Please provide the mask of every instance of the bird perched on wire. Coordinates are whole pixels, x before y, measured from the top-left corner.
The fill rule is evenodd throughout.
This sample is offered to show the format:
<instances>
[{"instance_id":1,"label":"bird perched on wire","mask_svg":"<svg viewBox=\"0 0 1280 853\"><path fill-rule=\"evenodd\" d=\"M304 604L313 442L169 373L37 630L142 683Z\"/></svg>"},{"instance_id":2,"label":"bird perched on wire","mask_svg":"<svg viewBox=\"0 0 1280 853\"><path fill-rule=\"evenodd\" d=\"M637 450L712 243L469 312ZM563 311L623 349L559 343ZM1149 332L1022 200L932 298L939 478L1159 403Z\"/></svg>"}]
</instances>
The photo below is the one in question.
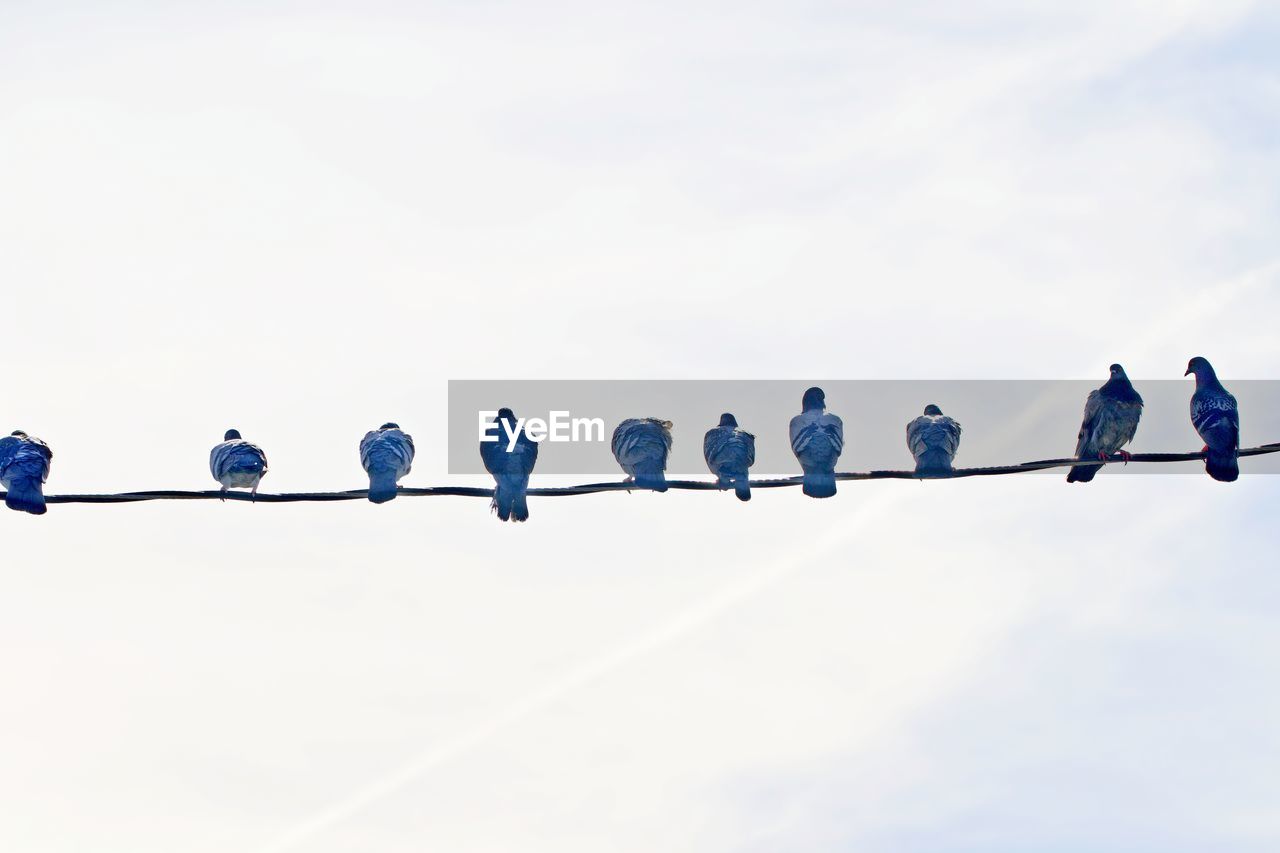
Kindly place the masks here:
<instances>
[{"instance_id":1,"label":"bird perched on wire","mask_svg":"<svg viewBox=\"0 0 1280 853\"><path fill-rule=\"evenodd\" d=\"M498 426L496 440L480 442L480 453L486 469L495 479L495 490L491 506L501 520L521 522L528 519L527 491L529 479L537 460L538 443L529 437L523 428L519 426L516 417L510 408L500 408L494 422Z\"/></svg>"},{"instance_id":2,"label":"bird perched on wire","mask_svg":"<svg viewBox=\"0 0 1280 853\"><path fill-rule=\"evenodd\" d=\"M943 414L938 405L930 404L925 407L922 415L909 422L906 427L906 442L916 462L916 474L924 476L939 476L949 474L953 471L953 461L961 438L961 425L952 418Z\"/></svg>"},{"instance_id":3,"label":"bird perched on wire","mask_svg":"<svg viewBox=\"0 0 1280 853\"><path fill-rule=\"evenodd\" d=\"M718 487L723 490L733 487L738 498L745 502L751 498L748 470L755 460L755 436L738 426L735 416L730 413L723 413L718 425L707 432L704 438L704 457L710 470L718 479Z\"/></svg>"},{"instance_id":4,"label":"bird perched on wire","mask_svg":"<svg viewBox=\"0 0 1280 853\"><path fill-rule=\"evenodd\" d=\"M225 432L224 441L214 446L210 454L210 469L213 476L222 486L223 501L228 488L251 488L251 494L255 496L259 483L268 470L267 458L260 447L242 439L241 435L237 429L230 429Z\"/></svg>"},{"instance_id":5,"label":"bird perched on wire","mask_svg":"<svg viewBox=\"0 0 1280 853\"><path fill-rule=\"evenodd\" d=\"M1088 395L1075 453L1077 460L1106 459L1117 452L1128 462L1130 454L1121 448L1133 439L1142 413L1143 401L1132 385L1121 365L1112 363L1109 368L1110 375L1108 381ZM1094 478L1101 465L1073 466L1066 476L1067 482L1089 482Z\"/></svg>"},{"instance_id":6,"label":"bird perched on wire","mask_svg":"<svg viewBox=\"0 0 1280 853\"><path fill-rule=\"evenodd\" d=\"M810 497L821 498L833 496L836 492L835 465L842 451L844 441L842 420L837 416L826 412L824 391L816 386L805 391L802 401L802 412L790 420L790 439L793 452L800 463L804 473L802 491Z\"/></svg>"},{"instance_id":7,"label":"bird perched on wire","mask_svg":"<svg viewBox=\"0 0 1280 853\"><path fill-rule=\"evenodd\" d=\"M15 430L12 434L0 439L0 483L6 490L5 504L8 508L37 515L46 513L46 504L42 487L48 476L52 455L51 450L45 442L20 430Z\"/></svg>"},{"instance_id":8,"label":"bird perched on wire","mask_svg":"<svg viewBox=\"0 0 1280 853\"><path fill-rule=\"evenodd\" d=\"M366 433L359 445L361 463L369 478L368 499L376 504L393 500L397 494L397 482L410 473L415 451L412 437L400 429L397 423L387 422L377 429Z\"/></svg>"},{"instance_id":9,"label":"bird perched on wire","mask_svg":"<svg viewBox=\"0 0 1280 853\"><path fill-rule=\"evenodd\" d=\"M665 470L673 441L671 433L672 422L655 418L633 418L622 421L614 431L611 443L612 451L619 464L636 486L664 493L668 487L665 477Z\"/></svg>"},{"instance_id":10,"label":"bird perched on wire","mask_svg":"<svg viewBox=\"0 0 1280 853\"><path fill-rule=\"evenodd\" d=\"M1206 471L1213 479L1226 482L1235 481L1239 475L1238 459L1239 439L1239 414L1236 398L1223 387L1210 363L1205 358L1197 356L1189 361L1185 375L1195 373L1196 388L1190 404L1191 420L1197 432L1205 443L1204 449Z\"/></svg>"}]
</instances>

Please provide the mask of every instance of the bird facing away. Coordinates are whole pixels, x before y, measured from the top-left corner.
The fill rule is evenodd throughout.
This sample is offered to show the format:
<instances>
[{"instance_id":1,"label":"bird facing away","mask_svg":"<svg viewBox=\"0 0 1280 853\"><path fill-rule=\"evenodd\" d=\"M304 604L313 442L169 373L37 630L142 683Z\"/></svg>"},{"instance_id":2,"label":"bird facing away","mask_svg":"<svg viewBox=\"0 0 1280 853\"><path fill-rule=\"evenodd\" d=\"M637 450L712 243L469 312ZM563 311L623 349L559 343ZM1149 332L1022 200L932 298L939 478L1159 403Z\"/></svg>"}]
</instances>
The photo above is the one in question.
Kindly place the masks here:
<instances>
[{"instance_id":1,"label":"bird facing away","mask_svg":"<svg viewBox=\"0 0 1280 853\"><path fill-rule=\"evenodd\" d=\"M805 393L802 400L802 412L790 420L790 435L791 447L804 472L802 488L805 495L817 498L831 497L836 493L835 465L842 451L844 441L842 421L839 417L825 412L825 395L821 388L811 387Z\"/></svg>"},{"instance_id":2,"label":"bird facing away","mask_svg":"<svg viewBox=\"0 0 1280 853\"><path fill-rule=\"evenodd\" d=\"M1213 368L1205 358L1197 356L1190 360L1185 375L1195 373L1196 389L1191 399L1190 412L1193 425L1205 444L1204 448L1206 472L1214 479L1225 482L1235 481L1239 475L1238 459L1239 439L1239 414L1236 398L1222 386Z\"/></svg>"},{"instance_id":3,"label":"bird facing away","mask_svg":"<svg viewBox=\"0 0 1280 853\"><path fill-rule=\"evenodd\" d=\"M923 476L940 476L950 474L953 469L953 461L961 438L961 425L949 416L944 415L938 405L928 404L921 415L909 422L906 427L906 442L915 460L917 474Z\"/></svg>"},{"instance_id":4,"label":"bird facing away","mask_svg":"<svg viewBox=\"0 0 1280 853\"><path fill-rule=\"evenodd\" d=\"M15 430L12 434L0 439L0 483L6 490L5 504L8 508L38 515L46 513L46 505L42 487L48 476L52 456L52 452L45 442L20 430Z\"/></svg>"},{"instance_id":5,"label":"bird facing away","mask_svg":"<svg viewBox=\"0 0 1280 853\"><path fill-rule=\"evenodd\" d=\"M1075 453L1078 460L1106 459L1113 454L1120 453L1127 464L1130 454L1121 448L1133 439L1142 413L1143 400L1133 387L1121 365L1111 364L1109 381L1088 394ZM1102 466L1072 466L1066 477L1067 482L1090 482Z\"/></svg>"},{"instance_id":6,"label":"bird facing away","mask_svg":"<svg viewBox=\"0 0 1280 853\"><path fill-rule=\"evenodd\" d=\"M755 461L755 436L739 427L735 417L732 413L723 413L718 425L707 432L704 438L704 457L711 472L717 477L719 488L723 490L733 487L738 498L743 501L749 501L751 496L748 470Z\"/></svg>"},{"instance_id":7,"label":"bird facing away","mask_svg":"<svg viewBox=\"0 0 1280 853\"><path fill-rule=\"evenodd\" d=\"M668 488L665 476L665 470L673 441L671 433L672 422L650 417L626 419L620 423L613 433L611 443L612 451L619 464L636 486L664 493Z\"/></svg>"},{"instance_id":8,"label":"bird facing away","mask_svg":"<svg viewBox=\"0 0 1280 853\"><path fill-rule=\"evenodd\" d=\"M221 485L224 494L230 488L249 488L255 497L259 483L268 470L268 463L264 452L256 445L242 439L238 430L230 429L225 432L224 441L214 446L210 454L210 469L213 476Z\"/></svg>"},{"instance_id":9,"label":"bird facing away","mask_svg":"<svg viewBox=\"0 0 1280 853\"><path fill-rule=\"evenodd\" d=\"M375 504L393 500L397 494L397 482L410 473L415 451L412 437L401 430L397 424L388 422L377 429L366 433L359 445L361 463L369 478L368 499Z\"/></svg>"},{"instance_id":10,"label":"bird facing away","mask_svg":"<svg viewBox=\"0 0 1280 853\"><path fill-rule=\"evenodd\" d=\"M529 437L522 427L517 433L517 419L510 408L500 408L494 422L499 425L496 441L480 443L480 453L486 469L495 479L495 490L491 506L501 520L521 522L528 520L527 491L529 479L536 463L538 452L538 443ZM516 439L512 445L512 435Z\"/></svg>"}]
</instances>

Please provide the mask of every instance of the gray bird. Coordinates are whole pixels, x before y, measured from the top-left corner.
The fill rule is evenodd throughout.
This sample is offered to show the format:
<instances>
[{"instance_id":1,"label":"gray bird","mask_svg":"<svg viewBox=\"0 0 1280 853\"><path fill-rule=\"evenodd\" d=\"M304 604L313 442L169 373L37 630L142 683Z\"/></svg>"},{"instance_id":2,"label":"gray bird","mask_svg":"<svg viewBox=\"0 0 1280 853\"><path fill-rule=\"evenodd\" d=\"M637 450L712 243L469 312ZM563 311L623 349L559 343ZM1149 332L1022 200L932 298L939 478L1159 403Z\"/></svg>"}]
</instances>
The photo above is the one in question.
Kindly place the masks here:
<instances>
[{"instance_id":1,"label":"gray bird","mask_svg":"<svg viewBox=\"0 0 1280 853\"><path fill-rule=\"evenodd\" d=\"M844 441L842 420L835 415L825 412L825 394L820 388L812 387L805 392L802 401L802 412L790 420L790 439L793 452L800 463L804 473L802 490L807 496L819 498L831 497L836 493L835 466L842 451Z\"/></svg>"},{"instance_id":2,"label":"gray bird","mask_svg":"<svg viewBox=\"0 0 1280 853\"><path fill-rule=\"evenodd\" d=\"M1239 475L1238 457L1239 443L1239 414L1236 398L1223 387L1210 363L1204 357L1194 357L1189 362L1185 375L1195 373L1196 389L1191 399L1190 412L1192 423L1205 444L1204 449L1206 471L1213 479L1226 482L1235 481Z\"/></svg>"},{"instance_id":3,"label":"gray bird","mask_svg":"<svg viewBox=\"0 0 1280 853\"><path fill-rule=\"evenodd\" d=\"M928 404L921 415L906 425L906 442L915 460L917 474L924 476L938 476L950 474L953 469L953 461L961 438L961 425L949 416L944 415L938 405Z\"/></svg>"},{"instance_id":4,"label":"gray bird","mask_svg":"<svg viewBox=\"0 0 1280 853\"><path fill-rule=\"evenodd\" d=\"M496 441L480 442L480 453L486 469L496 480L492 506L500 520L522 522L528 520L527 491L529 479L536 462L539 448L538 443L529 437L524 429L517 426L517 418L510 408L500 408L494 422L499 425Z\"/></svg>"},{"instance_id":5,"label":"gray bird","mask_svg":"<svg viewBox=\"0 0 1280 853\"><path fill-rule=\"evenodd\" d=\"M52 452L45 442L20 430L15 430L12 434L0 439L0 483L6 490L5 504L8 508L37 515L46 513L46 504L42 487L48 476L52 456Z\"/></svg>"},{"instance_id":6,"label":"gray bird","mask_svg":"<svg viewBox=\"0 0 1280 853\"><path fill-rule=\"evenodd\" d=\"M665 476L665 469L673 441L671 433L672 422L654 418L635 418L622 421L614 431L611 443L613 453L619 464L636 486L664 493L668 488Z\"/></svg>"},{"instance_id":7,"label":"gray bird","mask_svg":"<svg viewBox=\"0 0 1280 853\"><path fill-rule=\"evenodd\" d=\"M718 425L707 432L704 438L704 457L710 470L718 479L718 487L723 490L733 487L738 498L745 502L751 498L748 470L755 460L755 436L739 427L735 417L732 413L723 413Z\"/></svg>"},{"instance_id":8,"label":"gray bird","mask_svg":"<svg viewBox=\"0 0 1280 853\"><path fill-rule=\"evenodd\" d=\"M1130 454L1121 448L1133 439L1142 413L1143 400L1133 387L1121 365L1112 363L1108 381L1088 395L1075 453L1077 460L1106 459L1117 452L1128 462ZM1067 482L1090 482L1102 466L1072 466L1066 477Z\"/></svg>"},{"instance_id":9,"label":"gray bird","mask_svg":"<svg viewBox=\"0 0 1280 853\"><path fill-rule=\"evenodd\" d=\"M224 495L229 488L249 488L255 497L259 483L268 470L267 460L264 452L256 445L242 439L238 430L230 429L225 432L224 441L214 446L210 454L210 469L213 476L221 485Z\"/></svg>"},{"instance_id":10,"label":"gray bird","mask_svg":"<svg viewBox=\"0 0 1280 853\"><path fill-rule=\"evenodd\" d=\"M410 473L415 451L412 437L401 430L397 424L388 422L377 429L366 433L359 445L361 463L369 478L368 500L375 503L388 502L397 496L397 482Z\"/></svg>"}]
</instances>

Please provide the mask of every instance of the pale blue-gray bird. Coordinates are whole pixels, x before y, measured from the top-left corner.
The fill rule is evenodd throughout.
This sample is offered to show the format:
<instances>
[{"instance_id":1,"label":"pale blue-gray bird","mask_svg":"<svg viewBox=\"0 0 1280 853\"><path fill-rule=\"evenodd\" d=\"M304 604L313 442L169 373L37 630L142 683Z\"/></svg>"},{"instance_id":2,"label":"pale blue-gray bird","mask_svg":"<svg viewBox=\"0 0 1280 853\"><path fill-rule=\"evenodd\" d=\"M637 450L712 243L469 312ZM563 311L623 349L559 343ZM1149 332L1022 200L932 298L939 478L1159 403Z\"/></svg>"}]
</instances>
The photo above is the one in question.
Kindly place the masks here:
<instances>
[{"instance_id":1,"label":"pale blue-gray bird","mask_svg":"<svg viewBox=\"0 0 1280 853\"><path fill-rule=\"evenodd\" d=\"M619 464L636 486L664 493L668 487L665 476L665 469L673 441L671 433L672 422L655 418L634 418L622 421L614 431L611 443L612 451Z\"/></svg>"},{"instance_id":2,"label":"pale blue-gray bird","mask_svg":"<svg viewBox=\"0 0 1280 853\"><path fill-rule=\"evenodd\" d=\"M224 441L214 446L210 454L210 469L213 476L221 485L224 495L229 488L249 488L255 497L259 483L268 470L267 458L261 448L243 439L238 430L230 429L225 432Z\"/></svg>"},{"instance_id":3,"label":"pale blue-gray bird","mask_svg":"<svg viewBox=\"0 0 1280 853\"><path fill-rule=\"evenodd\" d=\"M43 483L47 480L52 456L51 450L45 442L20 430L16 430L10 435L0 439L0 483L6 490L5 504L8 508L37 515L46 513L46 504L43 492Z\"/></svg>"},{"instance_id":4,"label":"pale blue-gray bird","mask_svg":"<svg viewBox=\"0 0 1280 853\"><path fill-rule=\"evenodd\" d=\"M961 425L951 417L944 415L936 404L928 404L921 415L906 425L906 442L916 462L916 474L923 476L942 476L952 473L953 463L961 438Z\"/></svg>"},{"instance_id":5,"label":"pale blue-gray bird","mask_svg":"<svg viewBox=\"0 0 1280 853\"><path fill-rule=\"evenodd\" d=\"M410 473L415 451L412 437L400 429L397 423L387 422L377 429L366 433L359 445L361 463L369 478L368 500L375 503L388 502L397 496L397 482Z\"/></svg>"},{"instance_id":6,"label":"pale blue-gray bird","mask_svg":"<svg viewBox=\"0 0 1280 853\"><path fill-rule=\"evenodd\" d=\"M838 416L825 412L825 395L822 389L813 386L805 392L802 401L802 412L790 420L790 439L793 452L800 463L804 473L802 489L807 496L818 498L827 498L836 494L835 466L842 451L844 441L842 421Z\"/></svg>"},{"instance_id":7,"label":"pale blue-gray bird","mask_svg":"<svg viewBox=\"0 0 1280 853\"><path fill-rule=\"evenodd\" d=\"M1185 375L1195 373L1196 389L1191 399L1190 412L1193 425L1205 444L1204 448L1206 471L1213 479L1226 482L1235 481L1239 475L1238 457L1240 424L1237 399L1223 387L1210 363L1204 357L1194 357L1189 362Z\"/></svg>"},{"instance_id":8,"label":"pale blue-gray bird","mask_svg":"<svg viewBox=\"0 0 1280 853\"><path fill-rule=\"evenodd\" d=\"M733 487L739 500L746 501L751 499L749 476L749 469L755 460L755 436L740 428L733 413L723 413L718 425L707 432L704 438L704 457L710 470L717 478L719 488L723 490Z\"/></svg>"},{"instance_id":9,"label":"pale blue-gray bird","mask_svg":"<svg viewBox=\"0 0 1280 853\"><path fill-rule=\"evenodd\" d=\"M529 437L510 408L500 408L494 422L499 427L489 434L496 434L496 441L480 441L480 454L487 471L494 477L495 485L492 507L500 520L522 522L528 520L527 490L530 476L535 466L539 448L538 443Z\"/></svg>"},{"instance_id":10,"label":"pale blue-gray bird","mask_svg":"<svg viewBox=\"0 0 1280 853\"><path fill-rule=\"evenodd\" d=\"M1088 395L1075 453L1077 460L1105 459L1118 452L1127 464L1129 453L1121 449L1134 438L1143 409L1143 401L1132 385L1121 365L1112 363L1108 381ZM1090 482L1102 466L1097 465L1073 466L1066 476L1067 482Z\"/></svg>"}]
</instances>

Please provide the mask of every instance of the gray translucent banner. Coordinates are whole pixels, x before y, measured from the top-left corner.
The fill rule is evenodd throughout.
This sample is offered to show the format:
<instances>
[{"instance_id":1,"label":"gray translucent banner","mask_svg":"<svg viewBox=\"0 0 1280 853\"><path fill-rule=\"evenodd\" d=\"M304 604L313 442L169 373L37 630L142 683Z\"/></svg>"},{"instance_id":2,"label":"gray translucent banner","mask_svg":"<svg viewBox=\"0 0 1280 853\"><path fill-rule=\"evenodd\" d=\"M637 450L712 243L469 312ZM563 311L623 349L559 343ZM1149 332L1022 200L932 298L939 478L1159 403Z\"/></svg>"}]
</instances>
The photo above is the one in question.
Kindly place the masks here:
<instances>
[{"instance_id":1,"label":"gray translucent banner","mask_svg":"<svg viewBox=\"0 0 1280 853\"><path fill-rule=\"evenodd\" d=\"M479 453L480 414L510 407L518 418L538 418L558 433L541 440L536 474L624 478L611 453L610 438L619 421L632 417L656 417L673 422L674 443L667 472L670 477L709 477L702 453L703 437L725 411L734 413L740 426L756 436L756 461L751 474L760 477L796 475L800 470L789 446L788 427L806 389L814 384L825 389L828 411L843 418L846 444L836 471L911 469L914 463L905 441L905 425L932 402L963 425L963 432L955 467L982 467L1069 456L1073 453L1087 394L1107 380L1105 375L1097 381L1061 380L450 380L448 395L448 471L460 475L485 473ZM1184 380L1132 380L1146 404L1135 439L1125 450L1133 452L1193 452L1204 446L1189 421L1189 401L1195 385L1190 376ZM1222 380L1239 401L1242 448L1280 441L1280 380ZM1107 474L1185 474L1203 470L1202 462L1108 465ZM1243 474L1280 472L1280 453L1240 460Z\"/></svg>"}]
</instances>

